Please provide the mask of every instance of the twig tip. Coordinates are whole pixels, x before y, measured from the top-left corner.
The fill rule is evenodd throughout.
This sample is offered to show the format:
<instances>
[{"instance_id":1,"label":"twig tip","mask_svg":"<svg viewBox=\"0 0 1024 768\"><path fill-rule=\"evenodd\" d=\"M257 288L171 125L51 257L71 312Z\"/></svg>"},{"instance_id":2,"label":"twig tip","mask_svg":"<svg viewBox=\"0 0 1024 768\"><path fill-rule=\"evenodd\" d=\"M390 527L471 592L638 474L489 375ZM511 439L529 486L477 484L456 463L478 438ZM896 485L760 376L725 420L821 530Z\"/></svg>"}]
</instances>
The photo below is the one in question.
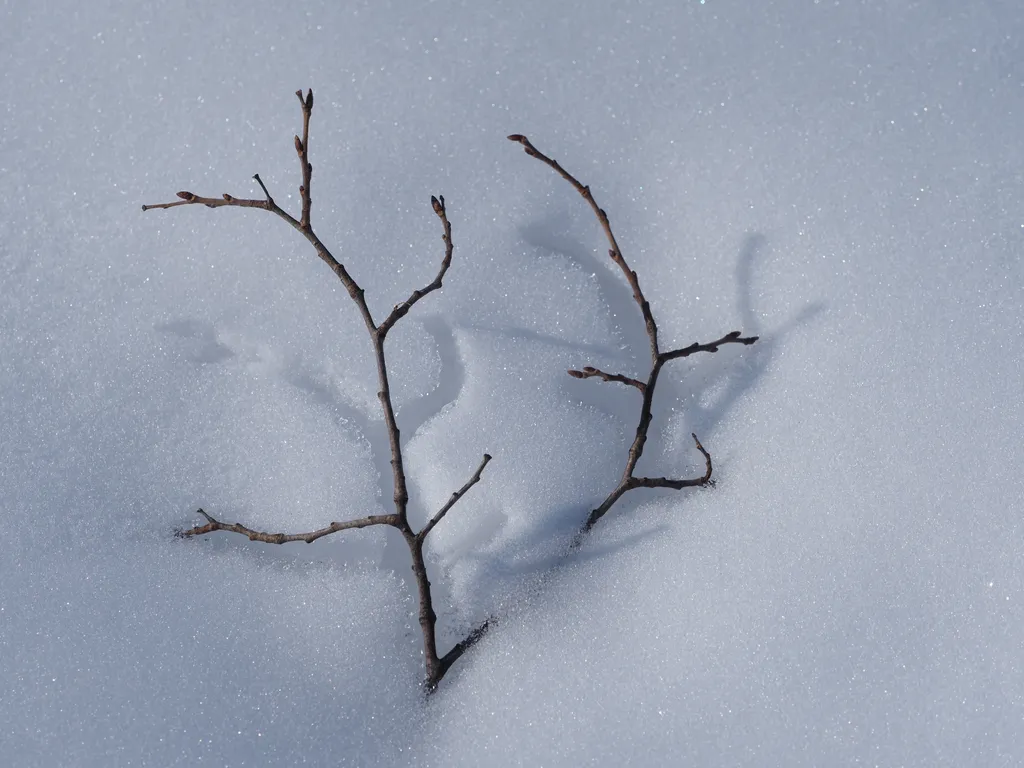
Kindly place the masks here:
<instances>
[{"instance_id":1,"label":"twig tip","mask_svg":"<svg viewBox=\"0 0 1024 768\"><path fill-rule=\"evenodd\" d=\"M197 513L205 518L209 523L214 524L217 522L201 508L197 509Z\"/></svg>"}]
</instances>

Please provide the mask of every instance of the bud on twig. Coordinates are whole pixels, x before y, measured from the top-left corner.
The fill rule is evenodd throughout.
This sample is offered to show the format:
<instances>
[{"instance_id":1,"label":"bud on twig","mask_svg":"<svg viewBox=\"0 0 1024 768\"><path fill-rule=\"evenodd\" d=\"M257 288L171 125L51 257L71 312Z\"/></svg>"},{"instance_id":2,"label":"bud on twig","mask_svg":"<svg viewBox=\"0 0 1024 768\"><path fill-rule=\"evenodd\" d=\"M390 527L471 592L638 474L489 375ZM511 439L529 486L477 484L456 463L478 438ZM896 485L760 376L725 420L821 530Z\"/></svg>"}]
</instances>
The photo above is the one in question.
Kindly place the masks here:
<instances>
[{"instance_id":1,"label":"bud on twig","mask_svg":"<svg viewBox=\"0 0 1024 768\"><path fill-rule=\"evenodd\" d=\"M303 152L303 145L301 140L296 134L294 137L294 143L296 151L300 156Z\"/></svg>"},{"instance_id":2,"label":"bud on twig","mask_svg":"<svg viewBox=\"0 0 1024 768\"><path fill-rule=\"evenodd\" d=\"M195 197L193 193L186 191L179 191L176 196L184 200L191 202Z\"/></svg>"}]
</instances>

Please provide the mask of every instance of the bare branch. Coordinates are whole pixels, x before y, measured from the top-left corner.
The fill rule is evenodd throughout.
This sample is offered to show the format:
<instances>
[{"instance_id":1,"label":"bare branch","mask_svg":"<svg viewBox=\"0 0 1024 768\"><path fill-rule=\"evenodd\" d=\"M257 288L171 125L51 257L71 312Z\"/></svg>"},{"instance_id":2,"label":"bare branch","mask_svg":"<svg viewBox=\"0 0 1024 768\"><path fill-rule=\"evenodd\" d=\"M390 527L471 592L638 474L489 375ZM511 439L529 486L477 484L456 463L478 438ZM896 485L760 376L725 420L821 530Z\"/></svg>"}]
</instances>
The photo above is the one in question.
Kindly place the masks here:
<instances>
[{"instance_id":1,"label":"bare branch","mask_svg":"<svg viewBox=\"0 0 1024 768\"><path fill-rule=\"evenodd\" d=\"M309 140L309 126L313 103L313 93L311 88L304 99L301 89L295 93L301 105L303 120L303 135L301 140L296 135L295 140L295 147L300 161L302 176L302 184L299 189L302 206L302 211L299 224L302 230L310 230L311 226L310 218L311 208L311 181L312 167L308 160Z\"/></svg>"},{"instance_id":2,"label":"bare branch","mask_svg":"<svg viewBox=\"0 0 1024 768\"><path fill-rule=\"evenodd\" d=\"M571 369L566 372L574 378L581 379L596 377L608 382L619 382L637 388L642 394L646 389L646 385L644 382L618 374L609 374L591 366L587 366L580 370L575 370Z\"/></svg>"},{"instance_id":3,"label":"bare branch","mask_svg":"<svg viewBox=\"0 0 1024 768\"><path fill-rule=\"evenodd\" d=\"M473 629L463 640L458 643L443 657L439 660L440 674L442 677L461 656L483 638L492 627L497 624L497 620L492 617L484 621L478 626ZM431 690L428 685L428 690Z\"/></svg>"},{"instance_id":4,"label":"bare branch","mask_svg":"<svg viewBox=\"0 0 1024 768\"><path fill-rule=\"evenodd\" d=\"M631 474L631 470L628 471L600 506L592 511L586 522L572 541L571 548L576 550L582 542L584 537L624 494L630 490L641 487L652 488L667 488L678 490L689 487L702 487L715 484L711 478L713 469L711 456L698 439L695 433L690 433L696 445L705 459L706 468L703 475L697 478L679 480L664 478L635 477Z\"/></svg>"},{"instance_id":5,"label":"bare branch","mask_svg":"<svg viewBox=\"0 0 1024 768\"><path fill-rule=\"evenodd\" d=\"M666 352L660 354L659 359L665 362L686 357L699 352L705 352L714 353L718 351L719 347L725 344L735 343L745 345L751 345L760 338L756 336L748 337L741 337L741 331L733 331L719 339L705 344L694 343L687 347Z\"/></svg>"},{"instance_id":6,"label":"bare branch","mask_svg":"<svg viewBox=\"0 0 1024 768\"><path fill-rule=\"evenodd\" d=\"M453 244L451 234L451 225L447 217L443 194L437 197L431 196L432 207L435 213L441 220L443 227L442 239L445 244L445 253L438 272L433 281L422 289L414 291L406 301L401 304L395 306L389 316L378 326L378 335L385 336L395 323L409 312L414 304L431 292L441 288L443 279L451 264L453 249Z\"/></svg>"},{"instance_id":7,"label":"bare branch","mask_svg":"<svg viewBox=\"0 0 1024 768\"><path fill-rule=\"evenodd\" d=\"M267 202L273 205L273 200L267 188L257 172L253 177L253 178L259 185L263 191L266 197Z\"/></svg>"},{"instance_id":8,"label":"bare branch","mask_svg":"<svg viewBox=\"0 0 1024 768\"><path fill-rule=\"evenodd\" d=\"M660 372L665 363L701 352L715 353L722 345L733 343L747 345L755 343L759 337L741 337L741 332L735 331L709 343L695 343L687 347L664 352L660 351L657 325L649 304L642 291L636 272L630 269L623 256L612 230L607 214L596 202L589 188L561 166L558 162L538 151L525 135L513 134L507 139L521 144L528 155L546 164L571 184L593 210L610 245L609 256L620 269L632 289L634 299L641 309L649 342L651 358L651 369L646 382L615 374L610 374L589 366L580 371L570 370L569 375L581 379L595 377L636 387L643 395L640 414L633 442L628 451L626 464L622 477L598 508L594 509L570 545L575 549L581 544L584 537L627 491L640 487L660 487L678 489L711 484L712 463L710 455L694 434L695 444L706 460L706 473L698 478L683 480L660 478L638 477L634 473L643 453L652 419L653 396Z\"/></svg>"},{"instance_id":9,"label":"bare branch","mask_svg":"<svg viewBox=\"0 0 1024 768\"><path fill-rule=\"evenodd\" d=\"M208 521L208 523L179 533L183 539L207 534L218 531L234 532L245 536L251 540L274 544L282 544L300 541L307 543L311 543L322 537L345 530L380 525L389 525L397 528L398 520L397 515L376 515L343 522L333 522L327 527L311 532L295 534L273 533L254 530L238 523L226 523L216 520L202 509L196 511Z\"/></svg>"},{"instance_id":10,"label":"bare branch","mask_svg":"<svg viewBox=\"0 0 1024 768\"><path fill-rule=\"evenodd\" d=\"M417 539L422 542L430 532L441 520L447 513L465 494L468 490L480 480L482 472L492 458L489 454L484 454L482 461L471 478L457 491L452 494L448 501L430 520L417 535Z\"/></svg>"},{"instance_id":11,"label":"bare branch","mask_svg":"<svg viewBox=\"0 0 1024 768\"><path fill-rule=\"evenodd\" d=\"M311 223L311 183L312 167L309 161L309 127L313 103L312 89L305 94L300 89L296 93L303 116L302 136L294 136L294 147L300 162L302 180L299 190L302 208L298 220L276 204L258 173L253 177L263 192L265 199L241 199L225 194L218 198L198 196L190 192L178 192L178 201L143 206L143 210L161 209L200 204L211 208L226 207L245 207L266 210L282 218L302 235L341 281L358 309L369 333L377 368L380 400L391 453L394 494L394 514L369 516L345 522L335 522L323 529L297 534L273 533L255 530L238 523L224 523L199 510L208 523L179 533L183 537L194 537L218 531L235 532L253 540L276 544L298 541L310 542L340 531L377 525L388 525L398 529L408 546L419 599L427 687L432 691L453 661L484 631L480 627L442 660L436 652L436 616L433 607L429 580L423 553L423 540L448 511L479 479L484 468L491 458L487 455L473 476L427 524L418 535L413 532L408 521L409 495L403 460L401 439L393 405L384 349L386 334L423 297L440 288L452 260L453 244L443 196L431 197L432 208L442 222L445 251L439 270L433 281L423 288L413 292L405 302L396 306L380 326L375 323L362 288L314 232Z\"/></svg>"},{"instance_id":12,"label":"bare branch","mask_svg":"<svg viewBox=\"0 0 1024 768\"><path fill-rule=\"evenodd\" d=\"M238 198L225 194L218 198L211 198L199 196L187 191L183 191L176 193L180 200L168 203L143 205L141 210L145 211L153 209L167 209L180 206L198 204L209 208L228 207L236 207L259 208L277 213L276 207L268 195L266 200L246 199ZM259 179L257 174L254 178Z\"/></svg>"},{"instance_id":13,"label":"bare branch","mask_svg":"<svg viewBox=\"0 0 1024 768\"><path fill-rule=\"evenodd\" d=\"M620 268L633 291L633 296L641 311L650 343L650 349L652 360L656 359L659 352L658 341L658 329L649 304L642 291L636 272L630 269L623 255L611 228L609 219L605 211L598 205L589 188L567 171L556 161L537 150L526 136L514 133L506 138L522 145L526 154L539 160L553 169L573 186L587 202L595 214L610 245L609 255L613 262Z\"/></svg>"},{"instance_id":14,"label":"bare branch","mask_svg":"<svg viewBox=\"0 0 1024 768\"><path fill-rule=\"evenodd\" d=\"M662 478L632 477L628 482L630 488L641 487L653 488L660 487L669 488L677 490L688 487L702 487L710 484L713 470L711 456L700 442L695 433L690 434L695 442L696 446L705 458L706 466L705 473L697 478L681 480Z\"/></svg>"}]
</instances>

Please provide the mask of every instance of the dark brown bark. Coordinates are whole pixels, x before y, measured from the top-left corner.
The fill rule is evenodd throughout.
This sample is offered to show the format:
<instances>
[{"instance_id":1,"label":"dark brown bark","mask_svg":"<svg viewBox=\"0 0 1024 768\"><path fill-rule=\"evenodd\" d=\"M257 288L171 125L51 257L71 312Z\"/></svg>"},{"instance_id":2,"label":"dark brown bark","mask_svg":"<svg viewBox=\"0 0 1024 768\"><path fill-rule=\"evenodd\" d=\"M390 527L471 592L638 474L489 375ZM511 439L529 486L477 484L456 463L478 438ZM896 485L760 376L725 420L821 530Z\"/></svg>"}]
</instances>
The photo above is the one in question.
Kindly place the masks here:
<instances>
[{"instance_id":1,"label":"dark brown bark","mask_svg":"<svg viewBox=\"0 0 1024 768\"><path fill-rule=\"evenodd\" d=\"M575 370L571 369L566 372L574 378L582 379L596 377L608 382L619 382L637 388L642 394L646 389L646 384L635 379L619 374L610 374L590 366L586 366L581 370Z\"/></svg>"},{"instance_id":2,"label":"dark brown bark","mask_svg":"<svg viewBox=\"0 0 1024 768\"><path fill-rule=\"evenodd\" d=\"M651 367L645 381L618 374L609 374L590 366L567 372L573 377L582 379L595 377L607 381L619 382L637 388L643 396L638 423L633 441L628 451L626 463L621 479L598 507L593 509L573 541L573 548L579 546L585 536L627 491L640 487L659 487L677 489L711 485L712 467L711 457L696 436L692 435L698 449L705 459L706 469L703 475L690 479L677 479L637 477L634 473L643 453L652 420L652 405L656 386L661 370L665 363L701 352L715 353L724 344L738 344L749 345L758 341L756 336L742 337L740 331L733 331L714 341L702 344L696 342L685 348L662 352L659 345L658 328L649 303L643 292L636 272L630 268L624 257L611 227L609 217L596 201L590 189L553 159L542 153L523 134L512 134L507 139L522 145L526 154L547 165L572 185L592 209L609 244L609 256L615 265L620 269L632 290L633 297L640 310L648 337Z\"/></svg>"},{"instance_id":3,"label":"dark brown bark","mask_svg":"<svg viewBox=\"0 0 1024 768\"><path fill-rule=\"evenodd\" d=\"M451 264L453 250L452 231L443 196L431 197L432 209L442 223L444 252L440 267L433 281L412 293L407 300L397 305L379 325L375 323L362 289L346 268L316 236L311 221L311 185L312 167L309 161L309 125L313 104L312 90L304 96L301 90L296 92L303 117L302 137L294 136L294 146L299 160L302 179L300 187L301 213L298 219L277 205L258 173L254 177L266 199L244 199L225 194L218 198L199 196L187 191L177 193L178 201L142 206L143 210L166 209L187 205L203 205L210 208L233 207L262 209L276 215L302 234L342 283L357 307L369 334L377 367L380 401L390 446L393 477L394 514L368 516L344 522L336 522L315 531L289 534L257 531L239 523L224 523L198 509L208 523L178 533L186 539L219 531L238 533L256 541L279 544L302 541L308 543L341 531L386 524L399 530L409 549L420 609L419 618L423 638L426 689L432 692L455 660L483 635L490 622L485 622L471 632L441 659L437 654L436 633L437 616L434 610L424 551L425 538L454 505L478 481L491 456L486 455L474 474L425 525L419 532L413 531L408 520L408 490L399 431L392 400L384 346L388 332L419 301L430 293L441 288L443 279Z\"/></svg>"}]
</instances>

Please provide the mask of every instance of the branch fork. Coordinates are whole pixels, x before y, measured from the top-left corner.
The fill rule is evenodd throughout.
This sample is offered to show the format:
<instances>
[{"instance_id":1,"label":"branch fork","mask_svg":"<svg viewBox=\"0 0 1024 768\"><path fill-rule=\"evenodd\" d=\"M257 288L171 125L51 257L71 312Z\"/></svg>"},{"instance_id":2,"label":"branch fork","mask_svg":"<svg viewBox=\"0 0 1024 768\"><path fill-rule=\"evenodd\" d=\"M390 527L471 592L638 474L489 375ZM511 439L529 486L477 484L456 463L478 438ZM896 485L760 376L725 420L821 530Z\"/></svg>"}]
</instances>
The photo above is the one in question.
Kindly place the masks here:
<instances>
[{"instance_id":1,"label":"branch fork","mask_svg":"<svg viewBox=\"0 0 1024 768\"><path fill-rule=\"evenodd\" d=\"M692 434L696 447L705 459L705 472L700 476L688 479L653 478L637 476L634 471L643 454L652 418L652 406L655 389L662 367L668 362L701 352L714 353L722 346L728 344L750 345L759 340L757 336L743 337L740 331L733 331L712 342L702 343L696 342L687 347L663 352L659 346L658 327L649 303L642 290L637 273L629 267L611 227L608 215L597 203L589 186L582 183L554 159L539 151L524 134L511 134L507 139L521 145L527 155L542 162L562 177L583 197L594 213L609 245L608 256L620 270L632 290L633 297L640 310L648 338L651 366L645 380L609 373L591 366L569 370L568 374L577 379L597 378L607 382L618 382L636 388L643 396L640 414L633 441L628 451L626 463L621 479L599 506L592 510L573 542L573 549L581 544L584 537L626 492L640 487L680 489L688 487L704 487L712 484L713 465L711 457L696 435Z\"/></svg>"},{"instance_id":2,"label":"branch fork","mask_svg":"<svg viewBox=\"0 0 1024 768\"><path fill-rule=\"evenodd\" d=\"M241 198L225 193L218 197L201 196L188 191L177 192L176 201L142 206L143 211L201 204L209 208L233 207L262 209L276 215L302 234L342 283L356 305L369 334L377 366L380 400L390 445L394 492L394 513L361 517L302 533L278 533L256 530L242 524L219 521L201 508L197 512L207 522L177 534L183 538L192 538L220 531L240 534L252 540L272 544L299 542L312 543L326 536L348 530L377 526L389 526L398 530L408 546L419 599L419 618L423 636L426 690L433 691L452 664L492 626L493 620L484 621L443 656L438 654L436 640L436 619L424 554L424 546L428 535L463 496L478 482L492 456L486 454L473 475L419 531L414 531L408 519L408 490L399 431L392 400L384 347L388 331L424 297L441 288L453 255L452 230L443 196L431 196L431 208L441 221L444 252L437 274L429 284L412 292L406 300L396 305L384 320L376 323L361 287L345 266L316 235L312 222L311 180L312 166L309 160L309 126L314 102L312 89L304 94L301 90L296 92L302 115L302 136L294 136L294 147L300 164L301 182L299 188L301 210L297 218L278 205L258 173L253 176L265 198Z\"/></svg>"}]
</instances>

